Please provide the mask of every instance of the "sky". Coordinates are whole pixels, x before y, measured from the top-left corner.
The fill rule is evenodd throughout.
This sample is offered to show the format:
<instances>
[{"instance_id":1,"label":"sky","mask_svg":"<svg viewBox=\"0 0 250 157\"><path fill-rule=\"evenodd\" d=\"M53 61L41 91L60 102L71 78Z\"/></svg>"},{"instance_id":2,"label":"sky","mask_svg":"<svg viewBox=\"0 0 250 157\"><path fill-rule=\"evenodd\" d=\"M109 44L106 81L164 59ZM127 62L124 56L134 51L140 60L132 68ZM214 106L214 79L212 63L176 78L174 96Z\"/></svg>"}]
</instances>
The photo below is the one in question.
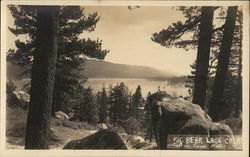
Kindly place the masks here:
<instances>
[{"instance_id":1,"label":"sky","mask_svg":"<svg viewBox=\"0 0 250 157\"><path fill-rule=\"evenodd\" d=\"M182 75L190 74L190 67L189 65L193 63L196 57L195 51L186 52L185 50L176 48L166 48L152 41L151 38L153 33L158 32L167 27L177 20L183 20L183 15L173 7L147 7L145 6L130 10L126 6L120 7L111 6L113 7L85 7L85 11L89 13L97 11L100 19L94 32L86 34L87 33L82 34L81 37L89 37L93 39L100 38L103 42L103 48L110 50L110 53L106 56L105 60L117 63L148 66Z\"/></svg>"},{"instance_id":2,"label":"sky","mask_svg":"<svg viewBox=\"0 0 250 157\"><path fill-rule=\"evenodd\" d=\"M84 7L87 14L90 13L97 12L100 17L100 21L97 23L95 31L90 33L86 32L80 35L80 38L85 38L98 39L102 40L103 48L111 51L105 56L105 61L122 64L139 65L155 68L180 75L186 75L190 74L191 69L189 65L193 63L196 57L196 51L194 50L186 51L182 49L174 48L166 48L152 41L151 38L153 33L158 32L172 24L173 22L184 19L182 14L174 8L166 6L162 7L144 6L135 9L129 10L127 6L100 6L96 7L92 6ZM10 33L7 33L8 37L8 46L13 49L16 37ZM13 19L9 13L7 14L10 16L8 24L9 26L13 26Z\"/></svg>"}]
</instances>

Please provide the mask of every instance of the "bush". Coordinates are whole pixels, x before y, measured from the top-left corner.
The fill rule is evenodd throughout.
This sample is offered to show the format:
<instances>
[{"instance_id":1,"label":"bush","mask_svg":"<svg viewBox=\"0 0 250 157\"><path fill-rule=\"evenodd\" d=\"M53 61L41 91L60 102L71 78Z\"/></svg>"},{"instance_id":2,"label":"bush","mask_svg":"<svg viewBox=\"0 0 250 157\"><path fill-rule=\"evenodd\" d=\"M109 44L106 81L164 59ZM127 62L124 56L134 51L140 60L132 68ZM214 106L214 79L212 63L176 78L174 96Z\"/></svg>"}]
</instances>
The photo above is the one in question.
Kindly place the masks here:
<instances>
[{"instance_id":1,"label":"bush","mask_svg":"<svg viewBox=\"0 0 250 157\"><path fill-rule=\"evenodd\" d=\"M111 126L109 127L108 128L108 129L117 133L126 133L125 129L124 128L120 126L117 126L113 127L115 126Z\"/></svg>"},{"instance_id":2,"label":"bush","mask_svg":"<svg viewBox=\"0 0 250 157\"><path fill-rule=\"evenodd\" d=\"M141 125L136 118L135 118L131 116L131 117L128 118L125 125L126 132L129 134L137 134L140 130L140 125Z\"/></svg>"}]
</instances>

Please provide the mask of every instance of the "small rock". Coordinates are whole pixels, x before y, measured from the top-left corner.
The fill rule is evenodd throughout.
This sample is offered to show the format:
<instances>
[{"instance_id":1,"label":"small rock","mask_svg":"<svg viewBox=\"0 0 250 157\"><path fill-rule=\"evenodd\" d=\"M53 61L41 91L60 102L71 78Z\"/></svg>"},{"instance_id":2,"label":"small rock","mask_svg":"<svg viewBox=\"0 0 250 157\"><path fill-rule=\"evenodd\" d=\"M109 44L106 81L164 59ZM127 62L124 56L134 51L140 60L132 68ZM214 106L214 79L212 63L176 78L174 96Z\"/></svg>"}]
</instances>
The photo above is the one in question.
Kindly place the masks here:
<instances>
[{"instance_id":1,"label":"small rock","mask_svg":"<svg viewBox=\"0 0 250 157\"><path fill-rule=\"evenodd\" d=\"M69 118L67 114L61 111L57 111L59 112L55 112L55 116L60 119L67 120L69 120Z\"/></svg>"},{"instance_id":2,"label":"small rock","mask_svg":"<svg viewBox=\"0 0 250 157\"><path fill-rule=\"evenodd\" d=\"M106 124L102 123L98 123L100 124L97 124L97 128L100 130L102 130L107 129L107 128Z\"/></svg>"},{"instance_id":3,"label":"small rock","mask_svg":"<svg viewBox=\"0 0 250 157\"><path fill-rule=\"evenodd\" d=\"M133 145L140 143L144 143L145 141L146 140L142 137L137 135L131 135L127 138L127 142L128 141Z\"/></svg>"}]
</instances>

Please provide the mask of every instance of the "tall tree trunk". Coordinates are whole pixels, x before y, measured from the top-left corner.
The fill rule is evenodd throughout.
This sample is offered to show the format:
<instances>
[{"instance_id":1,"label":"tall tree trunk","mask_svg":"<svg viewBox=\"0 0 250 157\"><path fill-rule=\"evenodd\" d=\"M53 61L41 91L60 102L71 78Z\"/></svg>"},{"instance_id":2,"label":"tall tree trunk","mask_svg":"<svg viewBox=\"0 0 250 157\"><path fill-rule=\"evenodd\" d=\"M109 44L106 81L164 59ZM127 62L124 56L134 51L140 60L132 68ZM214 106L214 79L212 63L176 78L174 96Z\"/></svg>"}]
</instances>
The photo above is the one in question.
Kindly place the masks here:
<instances>
[{"instance_id":1,"label":"tall tree trunk","mask_svg":"<svg viewBox=\"0 0 250 157\"><path fill-rule=\"evenodd\" d=\"M238 96L237 97L237 102L235 108L235 117L239 118L240 116L240 112L242 109L242 75L241 77L242 69L242 40L243 36L242 38L242 32L240 35L240 39L239 48L240 46L239 55L239 63L238 72L237 87ZM240 26L242 26L241 24L240 22Z\"/></svg>"},{"instance_id":2,"label":"tall tree trunk","mask_svg":"<svg viewBox=\"0 0 250 157\"><path fill-rule=\"evenodd\" d=\"M223 113L220 106L223 95L225 83L226 78L227 74L231 49L235 25L237 10L237 6L232 6L234 7L228 7L227 15L226 20L224 27L224 31L223 35L222 44L220 49L220 53L218 58L218 62L215 79L213 87L213 91L210 104L209 114L214 121L218 121L220 116L219 117L219 113Z\"/></svg>"},{"instance_id":3,"label":"tall tree trunk","mask_svg":"<svg viewBox=\"0 0 250 157\"><path fill-rule=\"evenodd\" d=\"M58 19L58 15L57 11L58 7L54 7L48 6L44 7L40 6L37 13L37 27L36 46L35 44L36 52L34 58L32 70L31 83L31 95L29 108L28 112L26 132L25 145L25 149L48 149L48 132L50 128L50 124L51 108L53 96L54 80L56 67L57 51L57 35Z\"/></svg>"},{"instance_id":4,"label":"tall tree trunk","mask_svg":"<svg viewBox=\"0 0 250 157\"><path fill-rule=\"evenodd\" d=\"M198 45L198 49L196 67L195 80L194 85L193 100L192 102L199 105L204 109L204 105L206 93L207 79L209 62L210 50L211 40L213 25L213 20L214 8L212 7L202 7L201 20L199 38Z\"/></svg>"},{"instance_id":5,"label":"tall tree trunk","mask_svg":"<svg viewBox=\"0 0 250 157\"><path fill-rule=\"evenodd\" d=\"M238 91L237 102L235 108L235 117L239 118L240 116L240 112L242 109L242 78L241 74L242 70L242 50L240 50L239 55L239 65L238 72L237 87L237 93Z\"/></svg>"},{"instance_id":6,"label":"tall tree trunk","mask_svg":"<svg viewBox=\"0 0 250 157\"><path fill-rule=\"evenodd\" d=\"M52 116L55 116L55 112L59 111L62 106L64 105L62 101L62 96L61 91L63 90L60 90L60 85L61 81L60 78L59 74L60 75L57 71L56 69L55 78L54 84L53 99L51 113Z\"/></svg>"}]
</instances>

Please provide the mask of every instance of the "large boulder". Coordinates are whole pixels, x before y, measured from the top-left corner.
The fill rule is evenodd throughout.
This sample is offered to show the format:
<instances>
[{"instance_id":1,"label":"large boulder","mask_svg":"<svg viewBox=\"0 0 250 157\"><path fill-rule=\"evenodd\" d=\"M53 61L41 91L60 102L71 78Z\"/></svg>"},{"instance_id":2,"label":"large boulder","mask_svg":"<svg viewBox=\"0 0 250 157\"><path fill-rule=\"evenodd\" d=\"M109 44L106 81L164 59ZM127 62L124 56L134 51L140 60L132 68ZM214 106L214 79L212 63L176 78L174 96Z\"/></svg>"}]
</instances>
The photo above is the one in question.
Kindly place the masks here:
<instances>
[{"instance_id":1,"label":"large boulder","mask_svg":"<svg viewBox=\"0 0 250 157\"><path fill-rule=\"evenodd\" d=\"M75 140L68 143L63 149L127 149L126 145L125 144L121 138L116 132L105 129L103 130L101 130L87 137L80 140Z\"/></svg>"},{"instance_id":2,"label":"large boulder","mask_svg":"<svg viewBox=\"0 0 250 157\"><path fill-rule=\"evenodd\" d=\"M223 123L228 125L231 129L233 131L235 143L234 146L235 149L241 150L242 148L242 118L230 118L220 121L220 123Z\"/></svg>"},{"instance_id":3,"label":"large boulder","mask_svg":"<svg viewBox=\"0 0 250 157\"><path fill-rule=\"evenodd\" d=\"M213 135L226 135L232 137L233 134L231 129L225 124L213 122L209 116L202 110L200 106L192 103L182 98L174 98L164 92L159 92L152 94L149 98L149 102L151 106L152 116L152 120L155 137L158 148L163 149L167 149L167 140L169 135L200 135L204 136L204 135L209 137Z\"/></svg>"},{"instance_id":4,"label":"large boulder","mask_svg":"<svg viewBox=\"0 0 250 157\"><path fill-rule=\"evenodd\" d=\"M30 99L30 95L27 93L23 91L13 91L13 92L18 99L20 103L21 107L27 109L29 104Z\"/></svg>"},{"instance_id":5,"label":"large boulder","mask_svg":"<svg viewBox=\"0 0 250 157\"><path fill-rule=\"evenodd\" d=\"M240 118L228 118L230 119L226 119L219 122L222 123L226 124L230 127L233 132L234 135L242 135L242 119Z\"/></svg>"}]
</instances>

